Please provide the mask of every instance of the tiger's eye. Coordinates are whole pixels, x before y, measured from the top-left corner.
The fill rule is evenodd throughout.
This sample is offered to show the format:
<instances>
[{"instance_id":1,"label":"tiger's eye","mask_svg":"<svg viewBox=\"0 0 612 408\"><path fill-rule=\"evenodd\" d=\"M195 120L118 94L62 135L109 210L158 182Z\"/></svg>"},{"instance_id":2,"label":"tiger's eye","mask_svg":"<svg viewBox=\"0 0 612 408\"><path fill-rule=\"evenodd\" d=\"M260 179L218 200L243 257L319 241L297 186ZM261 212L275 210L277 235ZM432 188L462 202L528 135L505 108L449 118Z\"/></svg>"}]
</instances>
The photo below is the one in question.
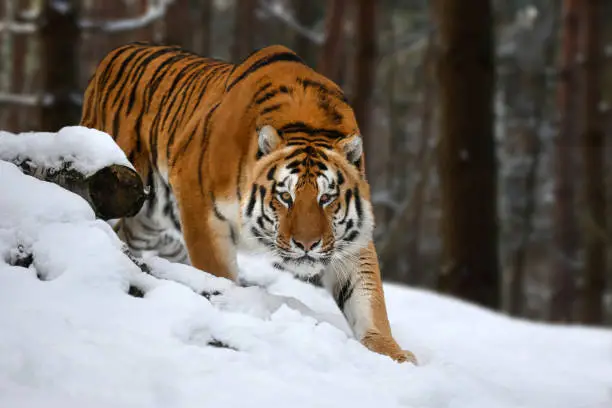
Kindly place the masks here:
<instances>
[{"instance_id":1,"label":"tiger's eye","mask_svg":"<svg viewBox=\"0 0 612 408\"><path fill-rule=\"evenodd\" d=\"M328 194L322 194L320 198L320 202L321 204L325 204L331 200L331 196Z\"/></svg>"},{"instance_id":2,"label":"tiger's eye","mask_svg":"<svg viewBox=\"0 0 612 408\"><path fill-rule=\"evenodd\" d=\"M292 201L291 200L292 198L290 193L288 192L283 192L280 194L280 198L284 201L288 203Z\"/></svg>"}]
</instances>

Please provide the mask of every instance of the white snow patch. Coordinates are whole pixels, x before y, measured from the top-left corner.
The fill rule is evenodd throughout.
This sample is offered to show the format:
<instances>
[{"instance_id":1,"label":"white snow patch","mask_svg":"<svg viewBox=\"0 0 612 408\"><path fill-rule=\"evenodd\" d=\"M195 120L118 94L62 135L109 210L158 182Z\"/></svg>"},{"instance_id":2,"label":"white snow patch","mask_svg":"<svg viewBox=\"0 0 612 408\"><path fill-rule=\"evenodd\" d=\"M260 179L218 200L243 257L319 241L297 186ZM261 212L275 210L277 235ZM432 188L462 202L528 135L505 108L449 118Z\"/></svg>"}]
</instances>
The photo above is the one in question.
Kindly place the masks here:
<instances>
[{"instance_id":1,"label":"white snow patch","mask_svg":"<svg viewBox=\"0 0 612 408\"><path fill-rule=\"evenodd\" d=\"M385 286L391 325L399 343L416 354L422 365L397 364L386 357L371 353L353 339L332 300L324 291L273 270L256 258L239 258L243 277L262 286L244 288L189 267L151 257L146 260L153 272L146 275L123 254L121 244L105 222L98 221L83 199L54 185L21 174L13 164L0 163L0 407L117 407L335 407L363 407L502 408L509 407L602 408L612 406L612 331L545 325L516 320L435 294L394 285ZM31 252L32 265L12 266L6 261ZM141 299L127 294L129 287L136 287L145 294Z\"/></svg>"},{"instance_id":2,"label":"white snow patch","mask_svg":"<svg viewBox=\"0 0 612 408\"><path fill-rule=\"evenodd\" d=\"M92 174L104 167L114 164L124 165L133 168L123 152L108 134L97 130L80 126L70 126L60 129L58 133L42 132L30 132L15 134L0 130L0 160L8 161L29 159L36 165L51 169L60 169L66 162L70 163L72 168L87 176Z\"/></svg>"}]
</instances>

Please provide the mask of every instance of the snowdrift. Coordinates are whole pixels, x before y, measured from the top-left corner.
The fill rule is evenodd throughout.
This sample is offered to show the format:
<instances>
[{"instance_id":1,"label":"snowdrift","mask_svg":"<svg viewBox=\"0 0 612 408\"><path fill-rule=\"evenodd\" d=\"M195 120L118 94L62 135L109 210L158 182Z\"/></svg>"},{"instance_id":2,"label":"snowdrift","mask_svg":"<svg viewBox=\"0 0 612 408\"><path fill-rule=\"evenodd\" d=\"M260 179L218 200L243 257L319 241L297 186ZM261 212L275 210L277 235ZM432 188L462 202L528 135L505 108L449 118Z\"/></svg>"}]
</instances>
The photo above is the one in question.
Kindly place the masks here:
<instances>
[{"instance_id":1,"label":"snowdrift","mask_svg":"<svg viewBox=\"0 0 612 408\"><path fill-rule=\"evenodd\" d=\"M388 358L369 352L353 338L333 300L323 291L272 269L257 258L240 257L241 276L254 286L241 287L192 268L151 257L145 259L148 269L132 262L108 224L96 218L86 200L57 186L23 174L15 165L0 160L0 408L43 407L335 407L533 407L602 408L612 406L612 331L536 324L505 317L450 298L394 285L385 286L392 329L400 344L415 353L421 365L397 364Z\"/></svg>"}]
</instances>

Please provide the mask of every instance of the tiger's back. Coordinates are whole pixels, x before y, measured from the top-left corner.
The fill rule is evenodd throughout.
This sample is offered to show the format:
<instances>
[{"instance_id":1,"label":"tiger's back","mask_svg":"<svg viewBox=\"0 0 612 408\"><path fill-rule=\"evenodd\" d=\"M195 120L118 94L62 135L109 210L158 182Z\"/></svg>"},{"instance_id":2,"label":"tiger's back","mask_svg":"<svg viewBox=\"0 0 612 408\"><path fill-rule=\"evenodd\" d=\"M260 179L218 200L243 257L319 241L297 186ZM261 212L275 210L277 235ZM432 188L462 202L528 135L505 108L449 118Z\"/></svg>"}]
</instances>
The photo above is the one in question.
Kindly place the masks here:
<instances>
[{"instance_id":1,"label":"tiger's back","mask_svg":"<svg viewBox=\"0 0 612 408\"><path fill-rule=\"evenodd\" d=\"M153 46L141 43L133 43L113 50L100 63L86 90L84 108L81 121L81 125L104 130L112 136L145 179L152 164L153 168L166 170L171 157L178 156L179 151L188 147L188 132L201 134L203 123L195 112L210 109L223 95L226 78L234 66L225 62L202 57L177 47Z\"/></svg>"},{"instance_id":2,"label":"tiger's back","mask_svg":"<svg viewBox=\"0 0 612 408\"><path fill-rule=\"evenodd\" d=\"M282 46L267 47L252 53L238 65L201 57L176 47L130 44L112 51L100 63L86 91L81 124L107 132L115 139L153 192L137 216L121 220L118 231L122 239L134 250L152 250L169 259L188 263L221 277L235 279L237 274L236 251L240 248L254 248L270 255L276 268L293 271L296 275L309 278L319 275L345 315L357 338L370 349L401 361L414 360L412 354L402 350L391 336L375 249L372 241L373 217L368 183L365 178L361 136L352 110L339 87L304 64L296 54Z\"/></svg>"}]
</instances>

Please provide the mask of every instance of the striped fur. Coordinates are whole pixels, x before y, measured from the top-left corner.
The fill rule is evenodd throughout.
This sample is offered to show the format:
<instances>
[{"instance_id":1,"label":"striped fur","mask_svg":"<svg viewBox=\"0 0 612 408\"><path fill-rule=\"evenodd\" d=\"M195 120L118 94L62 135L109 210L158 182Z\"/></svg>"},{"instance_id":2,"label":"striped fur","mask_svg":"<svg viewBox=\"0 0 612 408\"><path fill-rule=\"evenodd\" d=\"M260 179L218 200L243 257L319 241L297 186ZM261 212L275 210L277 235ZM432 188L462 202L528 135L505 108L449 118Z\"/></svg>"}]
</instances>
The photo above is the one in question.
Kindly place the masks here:
<instances>
[{"instance_id":1,"label":"striped fur","mask_svg":"<svg viewBox=\"0 0 612 408\"><path fill-rule=\"evenodd\" d=\"M235 279L237 274L236 251L245 250L263 252L278 269L290 271L302 279L320 280L333 296L360 341L372 350L389 356L398 361L414 361L412 354L401 349L392 337L387 317L375 248L372 243L373 218L369 188L365 176L360 134L352 110L338 86L306 66L296 54L280 45L257 50L238 65L201 57L176 47L158 46L135 43L112 50L100 63L87 88L81 124L110 133L151 189L150 198L136 217L121 220L117 228L119 236L136 251L152 251L173 261L189 263L218 276Z\"/></svg>"}]
</instances>

